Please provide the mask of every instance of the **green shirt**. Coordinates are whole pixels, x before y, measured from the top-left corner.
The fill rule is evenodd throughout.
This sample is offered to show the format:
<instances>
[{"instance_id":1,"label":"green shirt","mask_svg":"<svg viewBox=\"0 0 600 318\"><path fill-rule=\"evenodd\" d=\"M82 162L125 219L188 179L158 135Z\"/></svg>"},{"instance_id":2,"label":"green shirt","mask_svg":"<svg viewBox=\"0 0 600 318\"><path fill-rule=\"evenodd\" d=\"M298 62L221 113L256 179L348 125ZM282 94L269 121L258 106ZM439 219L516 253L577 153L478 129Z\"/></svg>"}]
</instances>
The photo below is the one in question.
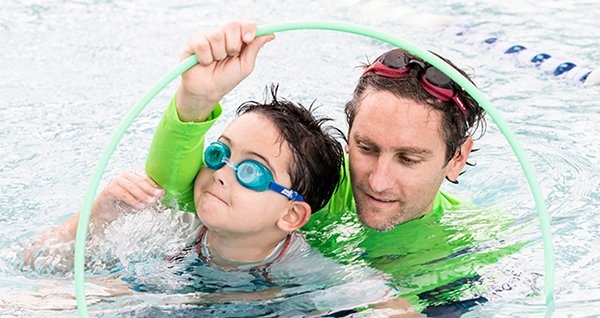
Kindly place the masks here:
<instances>
[{"instance_id":1,"label":"green shirt","mask_svg":"<svg viewBox=\"0 0 600 318\"><path fill-rule=\"evenodd\" d=\"M362 226L356 215L353 202L339 202L345 209L322 211L312 216L309 222L301 230L311 245L317 247L324 255L339 260L344 263L363 264L390 274L393 278L388 282L398 290L401 296L410 299L415 307L439 305L476 298L488 292L488 282L479 280L483 267L495 263L501 258L518 251L525 243L507 244L502 240L514 231L509 227L515 219L503 209L490 207L482 208L477 207L467 200L461 201L439 191L435 199L434 209L423 217L399 225L387 232L379 232Z\"/></svg>"}]
</instances>

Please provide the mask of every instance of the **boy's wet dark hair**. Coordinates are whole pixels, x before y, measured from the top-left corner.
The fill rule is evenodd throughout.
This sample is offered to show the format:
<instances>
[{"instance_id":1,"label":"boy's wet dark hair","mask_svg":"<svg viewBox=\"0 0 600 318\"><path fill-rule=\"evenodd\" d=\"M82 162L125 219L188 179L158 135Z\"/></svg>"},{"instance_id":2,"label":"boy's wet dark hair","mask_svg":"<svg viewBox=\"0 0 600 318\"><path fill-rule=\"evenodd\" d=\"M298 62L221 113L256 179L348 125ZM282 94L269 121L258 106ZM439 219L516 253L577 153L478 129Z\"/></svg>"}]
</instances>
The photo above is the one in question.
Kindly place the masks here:
<instances>
[{"instance_id":1,"label":"boy's wet dark hair","mask_svg":"<svg viewBox=\"0 0 600 318\"><path fill-rule=\"evenodd\" d=\"M237 110L236 115L240 116L247 113L256 113L264 116L273 122L284 140L288 142L292 155L292 162L287 169L291 179L291 189L299 193L310 206L313 213L318 211L326 205L341 181L342 167L344 160L344 153L341 145L335 137L343 138L343 133L337 128L324 124L333 119L325 117L315 117L312 112L314 103L307 108L298 103L294 103L286 99L277 97L278 85L271 85L270 89L266 88L265 93L266 101L262 103L251 101L243 103Z\"/></svg>"}]
</instances>

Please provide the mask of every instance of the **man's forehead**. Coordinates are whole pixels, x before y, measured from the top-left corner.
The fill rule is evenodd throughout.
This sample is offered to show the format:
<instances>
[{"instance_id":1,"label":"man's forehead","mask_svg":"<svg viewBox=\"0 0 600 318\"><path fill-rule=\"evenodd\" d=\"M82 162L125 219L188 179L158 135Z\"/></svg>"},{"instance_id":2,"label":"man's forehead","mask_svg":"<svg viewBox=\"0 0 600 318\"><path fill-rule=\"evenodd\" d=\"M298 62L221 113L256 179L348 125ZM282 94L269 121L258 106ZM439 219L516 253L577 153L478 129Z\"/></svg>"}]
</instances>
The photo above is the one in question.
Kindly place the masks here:
<instances>
[{"instance_id":1,"label":"man's forehead","mask_svg":"<svg viewBox=\"0 0 600 318\"><path fill-rule=\"evenodd\" d=\"M390 120L407 119L413 122L429 123L433 122L437 124L441 123L442 111L434 108L428 104L423 104L411 99L401 97L394 94L392 92L369 89L363 95L356 109L355 118L373 115L380 115L385 116Z\"/></svg>"},{"instance_id":2,"label":"man's forehead","mask_svg":"<svg viewBox=\"0 0 600 318\"><path fill-rule=\"evenodd\" d=\"M428 105L423 105L411 100L400 98L388 92L371 91L362 99L352 125L349 132L351 138L359 137L362 141L380 144L387 144L396 148L432 149L436 147L445 145L441 132L441 112L432 108Z\"/></svg>"}]
</instances>

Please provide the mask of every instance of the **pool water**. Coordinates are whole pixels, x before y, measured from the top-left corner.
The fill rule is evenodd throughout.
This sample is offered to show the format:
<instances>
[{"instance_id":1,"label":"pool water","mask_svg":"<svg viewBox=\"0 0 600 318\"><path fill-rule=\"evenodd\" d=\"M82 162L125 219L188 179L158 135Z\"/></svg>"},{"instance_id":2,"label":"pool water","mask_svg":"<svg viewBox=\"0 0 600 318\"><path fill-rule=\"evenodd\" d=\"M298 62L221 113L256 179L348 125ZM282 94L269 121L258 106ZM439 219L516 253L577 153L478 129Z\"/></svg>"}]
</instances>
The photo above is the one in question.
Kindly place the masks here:
<instances>
[{"instance_id":1,"label":"pool water","mask_svg":"<svg viewBox=\"0 0 600 318\"><path fill-rule=\"evenodd\" d=\"M471 156L477 165L460 178L460 185L445 184L442 189L471 198L477 206L497 206L514 217L514 234L505 238L508 243L528 243L517 251L484 268L496 292L486 294L488 301L472 305L462 314L467 317L541 317L545 315L579 317L600 315L600 239L600 212L600 123L599 89L572 85L535 68L519 66L513 58L440 35L441 24L460 24L590 68L600 67L600 8L592 1L437 1L308 1L127 1L5 0L0 6L0 119L0 229L0 299L73 286L68 273L49 274L42 271L22 271L16 266L20 246L38 231L61 223L81 208L86 188L100 154L120 120L149 87L176 64L191 32L218 27L225 21L250 16L260 25L298 19L321 19L343 21L374 27L446 56L470 74L484 94L497 107L519 139L531 161L544 195L551 223L556 262L555 311L547 313L543 295L544 255L540 228L530 190L514 154L495 125L490 120L486 135L474 145L481 150ZM316 98L322 112L334 117L339 127L346 128L341 111L361 71L353 67L389 49L389 45L359 36L327 31L295 31L282 33L262 50L254 73L222 101L226 112L206 138L214 139L232 117L236 106L247 99L262 100L265 85L279 82L281 95L308 105ZM161 255L179 246L166 229L175 229L167 221L144 215L149 223L163 230L150 237L134 222L122 221L120 231L131 235L114 236L144 249L105 249L90 277L117 271L127 273L160 263ZM178 84L174 81L136 119L112 157L99 188L103 188L120 170L142 170L154 128ZM152 294L114 296L111 301L91 305L102 315L161 315L150 304L155 304ZM268 307L263 301L235 308L250 316L273 315L290 310L286 302ZM41 312L0 306L0 314L37 315ZM170 314L201 314L199 307L172 308ZM75 315L72 300L65 300L63 315ZM117 267L107 267L102 257L119 259ZM141 304L129 313L120 311L121 307ZM44 315L55 316L57 312L43 310Z\"/></svg>"}]
</instances>

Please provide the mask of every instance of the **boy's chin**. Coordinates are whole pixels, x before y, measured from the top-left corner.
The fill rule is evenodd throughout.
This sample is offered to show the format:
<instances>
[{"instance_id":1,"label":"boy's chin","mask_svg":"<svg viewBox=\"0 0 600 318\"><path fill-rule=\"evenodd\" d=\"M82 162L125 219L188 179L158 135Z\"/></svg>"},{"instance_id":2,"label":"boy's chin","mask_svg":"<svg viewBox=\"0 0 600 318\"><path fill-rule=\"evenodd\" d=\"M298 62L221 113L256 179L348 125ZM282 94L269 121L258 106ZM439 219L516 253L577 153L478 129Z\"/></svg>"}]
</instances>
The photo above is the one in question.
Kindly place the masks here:
<instances>
[{"instance_id":1,"label":"boy's chin","mask_svg":"<svg viewBox=\"0 0 600 318\"><path fill-rule=\"evenodd\" d=\"M206 225L206 222L215 216L225 213L223 205L216 204L213 202L201 202L196 206L196 211L197 215L202 222L202 223Z\"/></svg>"}]
</instances>

